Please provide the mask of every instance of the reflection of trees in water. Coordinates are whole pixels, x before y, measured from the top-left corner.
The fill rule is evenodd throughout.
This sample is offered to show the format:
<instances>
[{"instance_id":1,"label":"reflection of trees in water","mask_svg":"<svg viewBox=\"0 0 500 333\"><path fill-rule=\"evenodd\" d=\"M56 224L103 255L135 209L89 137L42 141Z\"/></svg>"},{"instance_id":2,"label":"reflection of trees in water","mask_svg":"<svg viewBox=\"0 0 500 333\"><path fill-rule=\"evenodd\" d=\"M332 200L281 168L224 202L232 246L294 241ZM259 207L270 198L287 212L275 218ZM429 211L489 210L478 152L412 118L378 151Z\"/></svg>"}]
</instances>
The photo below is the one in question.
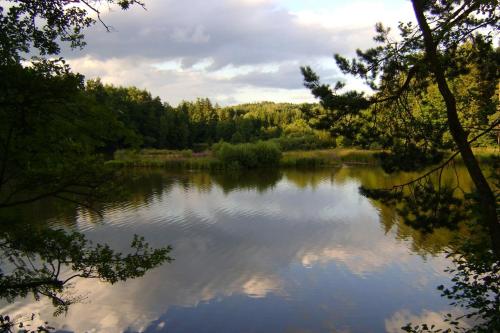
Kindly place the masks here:
<instances>
[{"instance_id":1,"label":"reflection of trees in water","mask_svg":"<svg viewBox=\"0 0 500 333\"><path fill-rule=\"evenodd\" d=\"M386 233L394 229L398 238L411 241L411 247L413 251L423 255L431 254L436 255L447 249L455 238L460 235L464 237L471 233L463 218L459 223L446 225L438 223L440 219L432 219L433 225L420 223L421 219L415 217L413 210L423 213L429 209L418 204L425 203L432 204L436 203L431 193L423 191L423 197L416 193L404 192L412 196L403 198L400 194L381 196L388 192L368 191L371 202L379 211L380 221ZM352 167L354 168L341 168L335 175L335 181L344 182L350 179L354 179L359 182L363 193L368 193L362 189L389 188L394 184L406 183L415 178L418 173L414 172L401 172L388 175L380 168ZM458 183L467 192L473 187L464 167L458 164L455 168L449 168L444 171L441 177L442 184L455 187ZM462 211L463 206L458 205L458 200L464 197L462 192L455 191L453 196L448 196L449 201ZM441 199L442 214L451 208ZM418 201L410 200L418 197Z\"/></svg>"},{"instance_id":2,"label":"reflection of trees in water","mask_svg":"<svg viewBox=\"0 0 500 333\"><path fill-rule=\"evenodd\" d=\"M435 173L431 173L416 180L410 177L410 181L405 177L394 177L393 183L402 185L390 185L384 188L380 186L368 186L362 185L361 190L362 194L374 200L375 205L378 201L380 206L391 207L405 225L409 226L425 235L431 234L438 230L446 229L451 230L460 230L460 236L466 234L471 221L477 221L477 214L473 211L477 206L477 202L470 179L467 175L464 168L454 163L447 168ZM390 218L383 220L390 221Z\"/></svg>"},{"instance_id":3,"label":"reflection of trees in water","mask_svg":"<svg viewBox=\"0 0 500 333\"><path fill-rule=\"evenodd\" d=\"M454 266L448 268L444 271L452 275L451 286L438 286L442 296L450 300L450 304L463 310L463 314L459 315L446 314L443 319L446 329L427 324L415 325L411 323L401 328L407 332L413 333L462 332L500 332L500 259L493 246L497 240L492 232L490 226L485 223L479 210L480 204L473 187L468 184L464 185L454 162L451 158L447 163L417 178L386 189L360 188L364 195L394 207L404 224L426 236L438 229L457 230L461 227L462 231L449 241L446 251L453 261ZM496 190L497 203L498 205L500 177L498 173L498 159L493 164L492 181ZM443 178L443 173L447 164L455 178L446 182Z\"/></svg>"},{"instance_id":4,"label":"reflection of trees in water","mask_svg":"<svg viewBox=\"0 0 500 333\"><path fill-rule=\"evenodd\" d=\"M467 240L459 247L458 251L448 254L453 260L454 266L447 268L446 272L452 275L451 285L447 286L440 285L436 288L441 292L441 296L450 300L450 304L459 308L463 313L459 315L448 313L443 316L443 322L448 327L444 329L424 323L420 324L410 323L403 327L404 331L411 333L457 333L461 332L474 333L491 333L500 332L500 263L489 247L485 246L485 242Z\"/></svg>"},{"instance_id":5,"label":"reflection of trees in water","mask_svg":"<svg viewBox=\"0 0 500 333\"><path fill-rule=\"evenodd\" d=\"M77 219L83 216L92 221L102 221L102 216L97 212L107 208L105 204L94 205L91 210L77 206L71 202L45 199L20 207L5 208L0 211L0 218L2 222L0 226L0 298L12 302L19 298L31 296L37 301L44 297L50 300L55 309L55 315L66 312L69 306L84 299L84 296L70 291L73 282L78 279L97 279L103 282L114 283L142 276L149 270L171 260L168 255L171 247L151 248L142 237L135 236L130 245L129 252L125 254L112 250L108 244L93 244L83 234L76 231L67 231L66 228L75 228ZM127 191L123 191L121 187L116 186L116 190L108 199L110 206L125 201L134 205L140 205L151 196L167 187L162 178L146 182L134 182L132 176L130 184L126 184ZM50 327L44 324L35 328L33 317L13 318L3 315L0 319L0 332L9 332L32 325L29 329L44 332L50 331ZM47 222L53 220L57 222L57 229Z\"/></svg>"},{"instance_id":6,"label":"reflection of trees in water","mask_svg":"<svg viewBox=\"0 0 500 333\"><path fill-rule=\"evenodd\" d=\"M353 181L364 187L389 187L396 183L406 183L418 174L413 172L397 173L388 175L380 168L357 166L353 167L330 168L309 170L301 170L287 169L279 171L270 169L241 172L230 174L199 172L174 172L157 169L147 169L136 172L134 176L127 183L126 187L130 188L138 204L146 203L157 195L170 191L175 184L180 184L184 187L195 187L201 191L210 191L214 186L223 190L226 194L237 189L251 189L261 192L271 189L279 182L285 179L300 188L316 188L323 182L340 185ZM454 225L440 225L436 222L426 230L419 228L418 221L413 218L413 224L405 224L402 212L411 208L403 202L396 205L385 204L373 199L371 203L379 209L380 221L385 231L395 230L398 238L411 241L412 250L422 255L431 254L435 255L448 248L456 236L468 237L471 233L465 222ZM464 166L458 165L454 168L447 168L442 175L442 183L451 186L459 185L465 191L470 191L472 185ZM459 198L463 198L463 193L458 190L454 192ZM433 203L433 197L428 197L426 202ZM442 201L442 208L446 207Z\"/></svg>"},{"instance_id":7,"label":"reflection of trees in water","mask_svg":"<svg viewBox=\"0 0 500 333\"><path fill-rule=\"evenodd\" d=\"M125 254L112 250L108 244L93 244L82 234L78 232L68 232L61 229L52 229L48 227L37 227L16 223L4 225L0 232L0 298L12 302L17 298L32 295L38 302L43 296L50 300L55 309L54 316L66 312L71 304L81 301L85 297L69 292L68 288L75 279L95 279L113 284L117 282L142 276L149 270L171 260L168 254L172 248L168 247L154 249L149 246L142 237L135 236L131 244L129 253ZM13 321L7 317L3 317L0 321L0 332L10 332L14 325L24 324Z\"/></svg>"},{"instance_id":8,"label":"reflection of trees in water","mask_svg":"<svg viewBox=\"0 0 500 333\"><path fill-rule=\"evenodd\" d=\"M214 173L212 176L214 183L222 189L226 194L232 191L244 189L247 190L254 190L261 193L271 189L282 179L282 173L279 169L272 168L268 169L252 170L242 172L237 171L221 174L223 173Z\"/></svg>"},{"instance_id":9,"label":"reflection of trees in water","mask_svg":"<svg viewBox=\"0 0 500 333\"><path fill-rule=\"evenodd\" d=\"M301 169L299 170L289 169L284 172L285 178L291 182L295 185L300 188L305 188L309 187L315 190L321 183L326 182L333 184L334 183L339 185L343 183L339 176L344 168L319 168L309 171ZM357 180L355 176L350 178L352 182L353 179Z\"/></svg>"},{"instance_id":10,"label":"reflection of trees in water","mask_svg":"<svg viewBox=\"0 0 500 333\"><path fill-rule=\"evenodd\" d=\"M249 189L253 191L264 192L276 186L280 181L284 180L298 187L316 189L323 183L340 185L352 183L363 185L368 184L382 186L390 186L389 180L396 181L405 181L411 178L413 174L399 174L389 179L381 170L358 167L347 167L336 169L322 169L311 171L284 170L279 172L269 172L269 170L261 170L252 173L220 174L211 174L204 172L172 172L159 169L146 169L138 171L132 171L123 178L123 186L125 190L116 197L103 204L104 210L118 208L123 205L139 208L146 206L168 194L175 188L195 189L207 193L215 189L220 189L226 194L238 189ZM437 255L450 246L451 241L459 235L468 236L471 232L464 223L456 230L450 230L446 228L436 228L429 232L424 232L404 223L396 207L385 205L372 199L371 203L379 209L380 222L386 232L393 230L398 238L411 241L412 250L423 256L430 254ZM41 215L45 218L54 218L68 212L74 216L82 213L65 207L60 207L60 211L56 214L48 203L45 208L50 211ZM35 212L43 210L43 206L36 206L30 216L36 216ZM452 180L456 175L445 174L445 178ZM466 180L461 179L462 183L467 184ZM459 175L463 171L459 168ZM50 216L51 212L55 216Z\"/></svg>"},{"instance_id":11,"label":"reflection of trees in water","mask_svg":"<svg viewBox=\"0 0 500 333\"><path fill-rule=\"evenodd\" d=\"M352 181L364 187L389 187L393 184L406 182L414 177L415 173L400 173L388 175L380 168L356 166L331 169L299 170L290 169L282 170L267 169L241 172L237 172L230 174L201 172L186 172L170 171L162 169L146 169L130 170L123 176L122 189L115 197L102 204L104 211L111 210L124 206L135 208L146 206L154 200L166 195L177 185L185 189L194 188L202 192L209 192L215 188L219 188L226 194L238 189L245 189L254 190L262 193L275 187L280 181L285 180L300 188L316 188L322 183L342 185ZM405 224L400 211L409 208L402 203L395 205L385 204L375 200L370 201L379 210L380 222L386 232L394 230L398 238L411 241L413 250L423 255L428 254L436 254L447 248L453 239L459 234L467 236L470 232L464 223L460 223L455 230L441 226L435 225L426 232L419 227L418 222L411 225ZM82 216L85 212L85 217L100 220L100 217L81 208L77 212L74 206L48 200L42 204L33 205L19 213L24 214L32 220L49 220L66 221L69 226L74 225L75 218L63 218L68 217ZM458 178L462 188L468 191L472 185L463 166L457 166L456 171L450 169L445 171L442 176L444 184L454 184ZM464 196L457 192L459 196Z\"/></svg>"}]
</instances>

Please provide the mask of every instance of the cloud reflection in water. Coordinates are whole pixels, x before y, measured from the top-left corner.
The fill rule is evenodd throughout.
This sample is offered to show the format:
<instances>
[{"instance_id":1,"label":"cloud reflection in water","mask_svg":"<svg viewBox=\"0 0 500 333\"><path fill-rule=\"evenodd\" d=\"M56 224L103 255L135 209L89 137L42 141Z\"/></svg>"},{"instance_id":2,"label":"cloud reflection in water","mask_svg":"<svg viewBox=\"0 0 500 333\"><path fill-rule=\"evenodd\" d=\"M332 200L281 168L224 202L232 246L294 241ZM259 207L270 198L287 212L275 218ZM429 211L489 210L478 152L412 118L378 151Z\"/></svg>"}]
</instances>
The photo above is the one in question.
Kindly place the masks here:
<instances>
[{"instance_id":1,"label":"cloud reflection in water","mask_svg":"<svg viewBox=\"0 0 500 333\"><path fill-rule=\"evenodd\" d=\"M172 244L175 262L149 272L145 277L111 286L94 281L78 281L75 287L79 293L89 293L89 303L73 305L67 316L49 321L76 332L194 332L278 332L315 331L383 332L393 328L394 314L403 309L415 312L425 309L441 311L446 305L434 288L447 278L441 273L448 262L440 256L429 256L424 259L411 251L410 240L399 239L397 227L387 230L381 223L380 210L357 192L362 180L352 177L339 178L340 171L312 171L306 176L291 172L278 176L265 187L232 186L229 190L214 178L204 176L203 186L196 186L199 175L161 175L161 191L148 189L149 183L143 179L135 180L145 184L133 201L109 205L102 223L97 224L81 215L76 224L96 241L106 241L114 248L124 248L134 233L144 235L152 245ZM37 307L46 319L52 310L43 303L20 302L8 307L17 313L30 313ZM299 176L309 180L302 183Z\"/></svg>"}]
</instances>

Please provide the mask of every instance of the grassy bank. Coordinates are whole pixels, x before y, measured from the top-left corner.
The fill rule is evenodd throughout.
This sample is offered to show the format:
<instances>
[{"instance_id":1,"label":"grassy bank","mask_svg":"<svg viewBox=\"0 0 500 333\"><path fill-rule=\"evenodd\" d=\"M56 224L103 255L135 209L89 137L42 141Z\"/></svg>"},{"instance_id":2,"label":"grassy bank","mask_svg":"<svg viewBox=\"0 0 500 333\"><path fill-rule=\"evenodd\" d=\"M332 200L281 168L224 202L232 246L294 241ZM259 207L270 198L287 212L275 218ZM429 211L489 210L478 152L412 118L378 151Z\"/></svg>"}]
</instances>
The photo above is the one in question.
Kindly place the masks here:
<instances>
[{"instance_id":1,"label":"grassy bank","mask_svg":"<svg viewBox=\"0 0 500 333\"><path fill-rule=\"evenodd\" d=\"M354 164L367 165L376 165L379 163L373 155L378 151L372 150L366 150L347 148L336 148L334 149L328 149L304 151L292 151L283 153L282 159L280 161L280 166L287 167L305 167L328 166L333 166L343 164L356 165Z\"/></svg>"},{"instance_id":2,"label":"grassy bank","mask_svg":"<svg viewBox=\"0 0 500 333\"><path fill-rule=\"evenodd\" d=\"M228 144L214 145L214 151L207 151L199 153L194 153L190 150L159 150L153 149L131 150L120 150L115 153L114 159L107 162L112 165L130 167L162 167L172 169L203 170L222 170L234 168L283 167L320 167L337 166L342 164L353 165L380 165L380 161L375 156L381 150L366 150L351 148L343 148L308 150L300 150L280 152L272 144L260 142L262 143L232 145ZM499 149L493 148L474 148L474 153L480 162L486 164L491 163L494 157L499 155ZM445 158L451 154L446 152ZM458 156L457 161L462 161Z\"/></svg>"},{"instance_id":3,"label":"grassy bank","mask_svg":"<svg viewBox=\"0 0 500 333\"><path fill-rule=\"evenodd\" d=\"M127 167L162 167L172 169L182 169L205 170L222 169L223 167L222 162L213 156L211 152L194 153L189 150L184 150L180 151L174 150L167 150L144 149L140 150L120 150L114 153L114 159L107 162L108 164Z\"/></svg>"},{"instance_id":4,"label":"grassy bank","mask_svg":"<svg viewBox=\"0 0 500 333\"><path fill-rule=\"evenodd\" d=\"M481 164L482 163L489 163L493 162L494 158L498 158L500 155L500 147L483 147L479 148L473 148L473 150L474 154ZM461 157L460 160L461 162Z\"/></svg>"},{"instance_id":5,"label":"grassy bank","mask_svg":"<svg viewBox=\"0 0 500 333\"><path fill-rule=\"evenodd\" d=\"M173 169L216 170L234 166L230 159L240 160L238 164L249 167L257 167L262 165L266 167L313 167L336 166L342 164L363 164L376 165L378 162L373 155L378 151L342 148L300 151L290 151L277 155L271 150L263 150L268 160L272 160L272 163L261 163L257 161L262 159L259 154L259 149L253 150L245 145L237 146L237 145L230 148L214 153L210 151L199 153L194 153L189 150L178 151L174 150L156 150L152 149L134 150L120 150L115 153L114 159L107 163L113 165L131 167L163 167ZM256 163L244 162L247 160L255 155Z\"/></svg>"}]
</instances>

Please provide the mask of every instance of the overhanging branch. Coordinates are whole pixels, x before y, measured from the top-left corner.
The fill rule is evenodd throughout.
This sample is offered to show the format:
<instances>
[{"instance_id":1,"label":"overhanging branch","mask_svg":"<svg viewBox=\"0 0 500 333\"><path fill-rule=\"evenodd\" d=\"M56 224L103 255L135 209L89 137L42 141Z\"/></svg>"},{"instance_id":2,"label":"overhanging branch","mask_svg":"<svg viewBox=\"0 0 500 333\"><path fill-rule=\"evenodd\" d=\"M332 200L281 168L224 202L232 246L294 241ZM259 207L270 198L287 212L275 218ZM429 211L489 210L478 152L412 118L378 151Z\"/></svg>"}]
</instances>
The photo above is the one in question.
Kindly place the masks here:
<instances>
[{"instance_id":1,"label":"overhanging branch","mask_svg":"<svg viewBox=\"0 0 500 333\"><path fill-rule=\"evenodd\" d=\"M457 157L460 151L456 151L444 162L438 166L434 168L422 175L406 183L402 184L395 185L390 188L382 189L386 191L399 190L407 186L409 186L420 181L425 178L434 173L441 170ZM481 137L490 132L497 126L500 124L500 119L496 121L485 130L468 141L469 145L470 144L476 141Z\"/></svg>"}]
</instances>

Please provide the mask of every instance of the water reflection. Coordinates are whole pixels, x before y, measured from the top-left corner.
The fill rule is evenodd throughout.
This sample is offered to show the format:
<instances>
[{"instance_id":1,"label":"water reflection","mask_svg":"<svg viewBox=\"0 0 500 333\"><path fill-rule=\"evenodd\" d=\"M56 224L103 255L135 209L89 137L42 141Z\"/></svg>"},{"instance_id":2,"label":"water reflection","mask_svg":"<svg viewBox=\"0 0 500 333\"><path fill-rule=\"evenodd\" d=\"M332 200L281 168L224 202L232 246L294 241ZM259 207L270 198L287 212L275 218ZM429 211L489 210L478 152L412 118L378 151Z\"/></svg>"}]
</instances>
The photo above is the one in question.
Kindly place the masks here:
<instances>
[{"instance_id":1,"label":"water reflection","mask_svg":"<svg viewBox=\"0 0 500 333\"><path fill-rule=\"evenodd\" d=\"M125 249L133 233L144 235L153 246L172 244L176 261L152 271L143 278L111 286L88 280L78 281L74 290L88 295L89 303L73 305L66 317L50 320L60 327L77 332L298 332L302 331L325 332L392 332L398 320L410 314L435 313L448 310L447 303L435 291L435 286L446 283L447 277L441 272L450 263L440 254L454 234L441 229L429 235L423 235L400 222L394 211L359 195L358 186L386 186L413 176L407 174L388 177L378 169L345 168L310 171L271 171L226 175L210 175L206 173L173 173L160 170L145 170L132 172L124 178L130 195L105 204L104 217L100 218L83 210L70 212L46 205L56 216L42 215L53 223L84 231L89 238L106 243L117 249ZM38 310L47 319L52 310L44 302L32 303L22 301L3 308L2 313L30 313Z\"/></svg>"}]
</instances>

